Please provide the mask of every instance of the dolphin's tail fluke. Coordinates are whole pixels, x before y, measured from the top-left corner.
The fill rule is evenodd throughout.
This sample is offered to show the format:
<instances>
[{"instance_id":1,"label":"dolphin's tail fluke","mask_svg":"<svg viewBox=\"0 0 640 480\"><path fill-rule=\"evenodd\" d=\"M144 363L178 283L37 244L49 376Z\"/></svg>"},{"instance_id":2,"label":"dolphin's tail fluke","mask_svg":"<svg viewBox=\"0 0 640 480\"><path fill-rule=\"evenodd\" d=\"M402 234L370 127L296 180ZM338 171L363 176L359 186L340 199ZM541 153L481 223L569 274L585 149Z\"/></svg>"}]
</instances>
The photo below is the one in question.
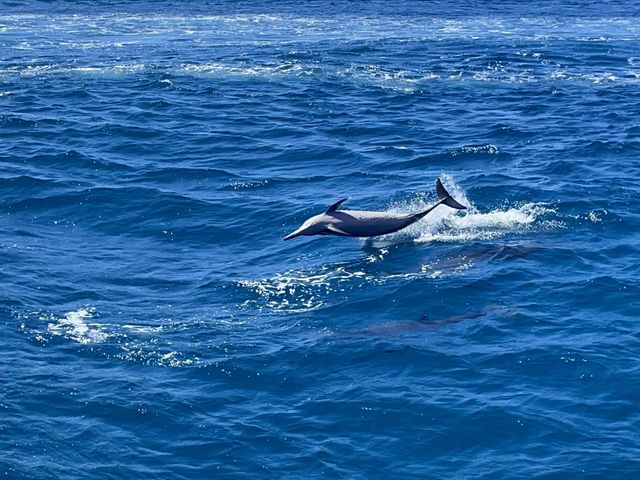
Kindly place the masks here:
<instances>
[{"instance_id":1,"label":"dolphin's tail fluke","mask_svg":"<svg viewBox=\"0 0 640 480\"><path fill-rule=\"evenodd\" d=\"M439 200L438 202L427 209L423 211L413 215L413 222L418 221L440 205L443 204L455 209L466 209L467 207L461 204L454 199L446 190L438 177L436 180L436 189Z\"/></svg>"},{"instance_id":2,"label":"dolphin's tail fluke","mask_svg":"<svg viewBox=\"0 0 640 480\"><path fill-rule=\"evenodd\" d=\"M439 178L437 178L436 183L436 187L437 195L441 203L455 209L466 209L467 207L461 204L454 199L447 191L442 184Z\"/></svg>"}]
</instances>

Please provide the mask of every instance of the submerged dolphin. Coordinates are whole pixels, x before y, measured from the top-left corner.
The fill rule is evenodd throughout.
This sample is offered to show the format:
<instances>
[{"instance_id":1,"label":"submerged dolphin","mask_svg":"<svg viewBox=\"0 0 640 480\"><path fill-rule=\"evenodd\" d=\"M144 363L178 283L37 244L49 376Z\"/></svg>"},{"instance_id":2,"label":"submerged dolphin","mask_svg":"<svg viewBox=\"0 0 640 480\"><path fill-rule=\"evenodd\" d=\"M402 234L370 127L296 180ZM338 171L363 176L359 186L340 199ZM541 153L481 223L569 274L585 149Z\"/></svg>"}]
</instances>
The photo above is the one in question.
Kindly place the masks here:
<instances>
[{"instance_id":1,"label":"submerged dolphin","mask_svg":"<svg viewBox=\"0 0 640 480\"><path fill-rule=\"evenodd\" d=\"M439 205L443 204L455 209L465 209L466 207L457 202L446 190L438 177L436 181L436 189L439 200L436 204L423 211L416 213L407 213L337 210L347 198L342 199L332 205L323 213L312 217L305 221L298 229L284 237L285 241L299 236L324 235L330 235L354 237L372 237L392 233L402 229L416 222L425 216Z\"/></svg>"}]
</instances>

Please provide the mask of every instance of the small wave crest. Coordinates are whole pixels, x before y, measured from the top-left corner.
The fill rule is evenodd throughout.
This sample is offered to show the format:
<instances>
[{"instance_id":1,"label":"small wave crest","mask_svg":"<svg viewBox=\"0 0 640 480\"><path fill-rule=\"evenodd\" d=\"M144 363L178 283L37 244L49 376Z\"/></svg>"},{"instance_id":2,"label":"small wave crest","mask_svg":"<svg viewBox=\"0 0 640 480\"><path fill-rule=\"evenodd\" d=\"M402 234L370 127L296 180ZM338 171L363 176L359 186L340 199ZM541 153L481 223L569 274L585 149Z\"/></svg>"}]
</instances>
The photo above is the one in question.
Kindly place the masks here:
<instances>
[{"instance_id":1,"label":"small wave crest","mask_svg":"<svg viewBox=\"0 0 640 480\"><path fill-rule=\"evenodd\" d=\"M193 75L228 76L251 77L270 77L290 75L297 76L310 75L314 73L314 69L303 65L297 62L284 62L282 63L247 65L232 65L220 63L192 64L183 64L178 69L178 73Z\"/></svg>"},{"instance_id":2,"label":"small wave crest","mask_svg":"<svg viewBox=\"0 0 640 480\"><path fill-rule=\"evenodd\" d=\"M362 66L352 66L344 70L338 70L335 75L353 80L354 82L399 92L404 93L414 93L427 82L440 79L439 76L431 72L425 71L393 70L385 69L377 65L366 65Z\"/></svg>"}]
</instances>

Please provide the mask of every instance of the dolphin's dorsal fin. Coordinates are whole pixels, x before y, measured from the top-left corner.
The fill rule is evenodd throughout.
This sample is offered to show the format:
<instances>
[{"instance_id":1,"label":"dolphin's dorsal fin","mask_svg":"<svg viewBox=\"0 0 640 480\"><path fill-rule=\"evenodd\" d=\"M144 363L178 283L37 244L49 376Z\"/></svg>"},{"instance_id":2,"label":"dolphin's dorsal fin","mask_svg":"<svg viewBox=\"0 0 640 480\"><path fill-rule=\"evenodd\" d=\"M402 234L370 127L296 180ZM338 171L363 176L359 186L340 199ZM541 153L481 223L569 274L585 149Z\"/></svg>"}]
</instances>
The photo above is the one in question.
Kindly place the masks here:
<instances>
[{"instance_id":1,"label":"dolphin's dorsal fin","mask_svg":"<svg viewBox=\"0 0 640 480\"><path fill-rule=\"evenodd\" d=\"M335 212L341 205L343 203L348 199L348 197L340 200L331 205L326 211L325 213L327 214Z\"/></svg>"}]
</instances>

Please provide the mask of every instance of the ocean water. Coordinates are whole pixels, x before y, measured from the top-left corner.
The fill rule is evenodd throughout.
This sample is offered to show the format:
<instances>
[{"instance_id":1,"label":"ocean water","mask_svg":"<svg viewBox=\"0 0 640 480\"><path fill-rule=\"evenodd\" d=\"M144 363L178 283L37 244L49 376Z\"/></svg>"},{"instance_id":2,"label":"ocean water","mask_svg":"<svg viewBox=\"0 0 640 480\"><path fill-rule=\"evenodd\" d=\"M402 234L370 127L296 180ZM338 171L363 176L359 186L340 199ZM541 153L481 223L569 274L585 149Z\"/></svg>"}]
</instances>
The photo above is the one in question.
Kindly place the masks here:
<instances>
[{"instance_id":1,"label":"ocean water","mask_svg":"<svg viewBox=\"0 0 640 480\"><path fill-rule=\"evenodd\" d=\"M0 477L13 479L150 478L163 479L255 478L640 479L640 7L636 1L566 2L292 2L278 2L2 2L0 9L0 424ZM460 212L442 206L405 231L378 238L305 237L285 242L281 238L343 196L351 209L418 211L434 203L437 176L468 210Z\"/></svg>"}]
</instances>

